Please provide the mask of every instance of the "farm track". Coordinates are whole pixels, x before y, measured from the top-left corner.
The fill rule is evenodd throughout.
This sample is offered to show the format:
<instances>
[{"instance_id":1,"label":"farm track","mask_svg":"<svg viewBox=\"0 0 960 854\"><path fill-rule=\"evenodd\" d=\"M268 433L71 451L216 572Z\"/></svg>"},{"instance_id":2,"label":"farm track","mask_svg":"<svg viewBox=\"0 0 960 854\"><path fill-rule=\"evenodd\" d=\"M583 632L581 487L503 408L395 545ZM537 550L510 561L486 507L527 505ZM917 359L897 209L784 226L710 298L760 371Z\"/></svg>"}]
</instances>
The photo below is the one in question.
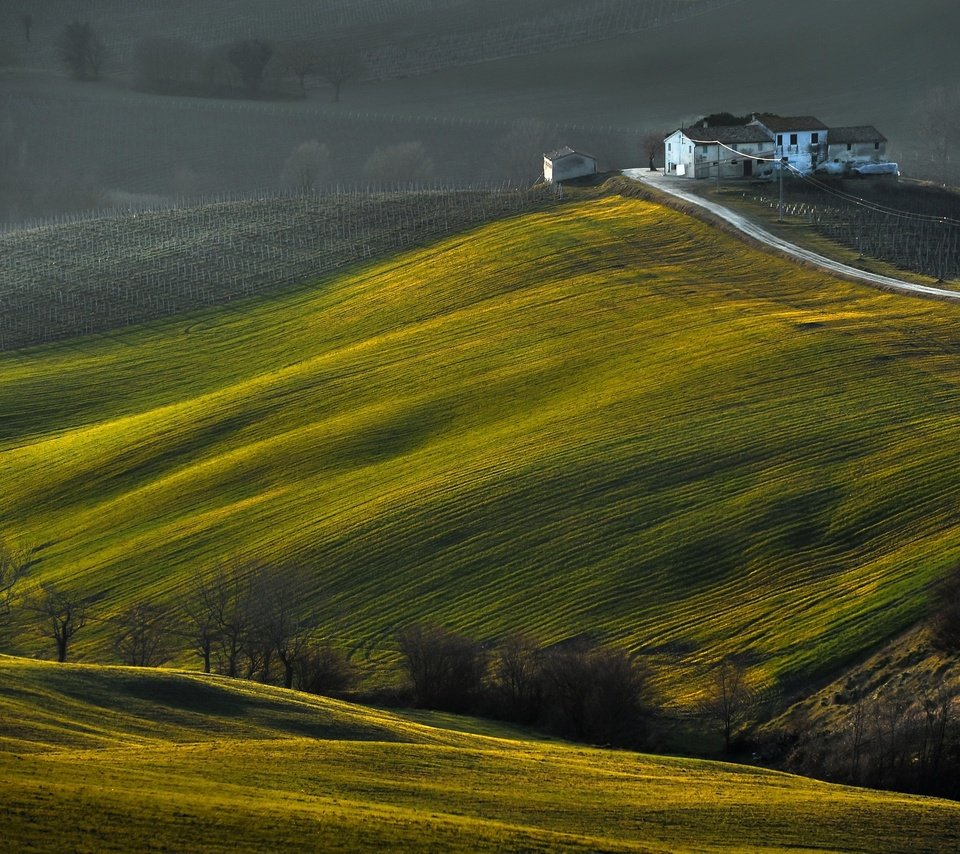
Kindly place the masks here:
<instances>
[{"instance_id":1,"label":"farm track","mask_svg":"<svg viewBox=\"0 0 960 854\"><path fill-rule=\"evenodd\" d=\"M941 288L906 281L892 277L861 270L799 246L772 234L745 216L735 212L724 206L684 189L678 179L666 178L658 172L657 177L650 177L647 169L629 169L622 172L625 176L658 191L682 200L705 210L729 224L750 238L791 258L817 266L832 274L898 292L941 299L960 300L960 291L947 288Z\"/></svg>"}]
</instances>

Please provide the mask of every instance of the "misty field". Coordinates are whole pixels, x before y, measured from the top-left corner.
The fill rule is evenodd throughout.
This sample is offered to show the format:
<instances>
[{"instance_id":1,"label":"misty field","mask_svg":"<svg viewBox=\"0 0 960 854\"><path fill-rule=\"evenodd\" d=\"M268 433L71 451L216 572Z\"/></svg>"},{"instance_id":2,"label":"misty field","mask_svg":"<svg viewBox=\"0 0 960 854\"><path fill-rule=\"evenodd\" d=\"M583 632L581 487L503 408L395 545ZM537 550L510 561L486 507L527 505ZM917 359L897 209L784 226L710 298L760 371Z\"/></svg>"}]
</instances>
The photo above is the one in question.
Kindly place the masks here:
<instances>
[{"instance_id":1,"label":"misty field","mask_svg":"<svg viewBox=\"0 0 960 854\"><path fill-rule=\"evenodd\" d=\"M645 164L638 136L642 130L667 131L718 110L812 114L832 125L874 124L889 138L891 155L909 176L921 170L941 178L940 165L921 132L924 98L960 73L952 40L958 7L948 0L924 0L909 6L897 0L878 0L867 17L855 3L813 0L800 7L788 0L741 0L681 21L641 30L600 39L574 27L582 42L474 62L428 74L352 82L345 87L342 103L332 103L328 85L313 79L306 100L279 102L146 95L130 89L129 55L142 32L164 34L155 3L125 7L110 19L122 48L106 80L88 85L68 80L49 58L56 17L45 10L46 35L21 48L23 70L10 72L0 93L0 219L11 223L62 211L148 203L154 195L168 200L224 192L253 192L277 187L284 160L298 144L316 139L330 147L332 171L323 186L370 184L364 165L378 147L419 140L432 161L434 178L450 185L509 180L529 186L540 174L542 153L565 143L597 155L603 168L622 169ZM292 39L300 29L305 39L324 39L316 7L303 19L304 4L292 1L282 10L228 20L211 8L209 18L177 27L175 15L166 36L207 44L238 38ZM361 40L403 11L424 23L444 5L457 18L456 31L478 36L488 24L470 20L462 6L439 3L363 4L371 15L349 23L347 40ZM577 8L539 3L524 4L542 30ZM399 50L412 33L394 26L386 39ZM613 20L620 0L588 4ZM681 7L679 0L652 0L647 6ZM8 19L9 32L16 32L20 21Z\"/></svg>"},{"instance_id":2,"label":"misty field","mask_svg":"<svg viewBox=\"0 0 960 854\"><path fill-rule=\"evenodd\" d=\"M955 525L957 374L953 367L955 306L879 293L761 254L689 217L648 202L608 196L496 223L281 296L237 302L237 308L0 356L0 466L6 487L0 504L9 537L39 546L36 576L99 595L94 607L101 619L138 600L170 602L191 588L192 578L240 555L307 565L314 579L303 600L331 640L348 648L374 679L395 657L394 632L411 621L436 620L483 640L522 629L549 643L584 634L628 646L654 666L665 703L684 705L705 669L727 652L745 655L758 684L789 684L831 670L922 616L931 584L955 561L960 543ZM88 660L111 660L109 625L98 621L76 637L76 652ZM17 642L24 653L47 655L52 651L24 625Z\"/></svg>"},{"instance_id":3,"label":"misty field","mask_svg":"<svg viewBox=\"0 0 960 854\"><path fill-rule=\"evenodd\" d=\"M482 735L437 728L378 711L243 682L169 672L47 664L0 657L0 794L4 803L4 843L23 851L146 850L264 851L281 849L451 851L792 851L801 850L915 852L950 850L960 844L960 806L951 802L840 787L748 767L575 747L564 743L527 740L519 731Z\"/></svg>"}]
</instances>

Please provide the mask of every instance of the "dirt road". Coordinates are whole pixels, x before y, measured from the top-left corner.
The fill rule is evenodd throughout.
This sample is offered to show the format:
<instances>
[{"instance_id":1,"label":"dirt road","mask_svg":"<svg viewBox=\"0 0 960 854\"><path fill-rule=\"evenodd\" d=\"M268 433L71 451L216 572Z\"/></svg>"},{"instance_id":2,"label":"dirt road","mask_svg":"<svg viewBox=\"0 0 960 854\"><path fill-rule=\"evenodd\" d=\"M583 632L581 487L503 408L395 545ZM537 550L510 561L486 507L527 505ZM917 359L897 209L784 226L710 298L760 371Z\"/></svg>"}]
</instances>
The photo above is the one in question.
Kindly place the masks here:
<instances>
[{"instance_id":1,"label":"dirt road","mask_svg":"<svg viewBox=\"0 0 960 854\"><path fill-rule=\"evenodd\" d=\"M721 205L703 198L682 187L687 179L665 176L659 172L651 173L645 169L630 169L622 171L626 177L705 209L729 223L745 234L791 257L814 264L841 276L880 286L886 289L944 299L960 300L960 291L919 284L861 270L806 249L779 238L741 215Z\"/></svg>"}]
</instances>

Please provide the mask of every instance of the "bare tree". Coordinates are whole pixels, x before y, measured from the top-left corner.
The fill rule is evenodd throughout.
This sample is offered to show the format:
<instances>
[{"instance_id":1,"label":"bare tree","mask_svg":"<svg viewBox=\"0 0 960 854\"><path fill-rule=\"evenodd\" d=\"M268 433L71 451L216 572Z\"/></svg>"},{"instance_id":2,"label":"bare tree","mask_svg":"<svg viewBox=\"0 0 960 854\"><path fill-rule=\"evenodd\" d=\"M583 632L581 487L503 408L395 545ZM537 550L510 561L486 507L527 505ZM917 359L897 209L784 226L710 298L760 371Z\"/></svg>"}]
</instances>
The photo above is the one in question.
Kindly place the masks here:
<instances>
[{"instance_id":1,"label":"bare tree","mask_svg":"<svg viewBox=\"0 0 960 854\"><path fill-rule=\"evenodd\" d=\"M431 181L434 177L434 164L421 143L416 141L376 148L368 159L364 168L367 178L375 183L404 185Z\"/></svg>"},{"instance_id":2,"label":"bare tree","mask_svg":"<svg viewBox=\"0 0 960 854\"><path fill-rule=\"evenodd\" d=\"M280 45L277 50L277 54L280 64L297 79L302 96L306 96L306 77L318 67L319 58L316 49L306 42L291 42Z\"/></svg>"},{"instance_id":3,"label":"bare tree","mask_svg":"<svg viewBox=\"0 0 960 854\"><path fill-rule=\"evenodd\" d=\"M642 157L648 160L649 166L649 171L656 171L656 160L663 155L664 147L664 140L667 134L658 130L649 130L642 133L639 138L639 145Z\"/></svg>"},{"instance_id":4,"label":"bare tree","mask_svg":"<svg viewBox=\"0 0 960 854\"><path fill-rule=\"evenodd\" d=\"M265 78L266 68L273 54L273 48L266 42L256 39L250 39L230 44L226 54L229 61L236 69L240 76L247 94L254 97L259 91Z\"/></svg>"},{"instance_id":5,"label":"bare tree","mask_svg":"<svg viewBox=\"0 0 960 854\"><path fill-rule=\"evenodd\" d=\"M218 669L220 673L232 677L241 676L240 665L244 657L248 658L247 675L251 676L256 669L262 646L260 639L255 633L258 626L257 603L251 587L251 576L257 569L248 565L236 564L225 570L221 570L219 584L225 593L225 606L219 616L218 635L219 642L218 657Z\"/></svg>"},{"instance_id":6,"label":"bare tree","mask_svg":"<svg viewBox=\"0 0 960 854\"><path fill-rule=\"evenodd\" d=\"M64 28L57 40L57 48L61 59L77 80L94 80L98 78L105 56L105 46L89 23L75 20Z\"/></svg>"},{"instance_id":7,"label":"bare tree","mask_svg":"<svg viewBox=\"0 0 960 854\"><path fill-rule=\"evenodd\" d=\"M623 650L583 641L566 644L549 650L543 661L545 699L551 724L560 733L577 740L605 744L623 744L639 742L644 733L644 703L647 691L647 672Z\"/></svg>"},{"instance_id":8,"label":"bare tree","mask_svg":"<svg viewBox=\"0 0 960 854\"><path fill-rule=\"evenodd\" d=\"M415 701L419 706L461 712L471 709L479 694L485 667L485 656L479 644L471 639L440 626L415 624L398 633L397 640L414 691Z\"/></svg>"},{"instance_id":9,"label":"bare tree","mask_svg":"<svg viewBox=\"0 0 960 854\"><path fill-rule=\"evenodd\" d=\"M18 586L27 574L32 562L32 550L15 546L0 542L0 618L8 615L15 598Z\"/></svg>"},{"instance_id":10,"label":"bare tree","mask_svg":"<svg viewBox=\"0 0 960 854\"><path fill-rule=\"evenodd\" d=\"M225 619L229 604L229 589L225 570L219 567L213 574L199 582L196 588L182 601L181 608L186 636L197 655L202 659L205 674L211 672L213 654L221 639L221 628Z\"/></svg>"},{"instance_id":11,"label":"bare tree","mask_svg":"<svg viewBox=\"0 0 960 854\"><path fill-rule=\"evenodd\" d=\"M295 148L288 157L283 166L280 177L281 182L285 187L307 191L312 190L329 174L330 154L328 147L316 140L310 140L302 143Z\"/></svg>"},{"instance_id":12,"label":"bare tree","mask_svg":"<svg viewBox=\"0 0 960 854\"><path fill-rule=\"evenodd\" d=\"M702 716L718 725L723 733L725 750L728 754L731 750L733 736L738 728L751 719L756 710L757 703L756 696L747 682L745 666L728 656L722 660L709 674L707 686L704 694L699 703L699 711Z\"/></svg>"},{"instance_id":13,"label":"bare tree","mask_svg":"<svg viewBox=\"0 0 960 854\"><path fill-rule=\"evenodd\" d=\"M32 610L37 613L41 621L41 633L55 641L58 662L65 662L67 658L69 643L78 631L86 624L88 600L73 591L66 590L52 583L41 583L31 605Z\"/></svg>"},{"instance_id":14,"label":"bare tree","mask_svg":"<svg viewBox=\"0 0 960 854\"><path fill-rule=\"evenodd\" d=\"M128 607L114 619L117 629L115 640L115 649L121 660L126 664L143 667L156 667L166 662L170 656L171 618L169 612L148 602L139 602Z\"/></svg>"},{"instance_id":15,"label":"bare tree","mask_svg":"<svg viewBox=\"0 0 960 854\"><path fill-rule=\"evenodd\" d=\"M321 695L336 694L347 690L357 683L358 672L343 652L327 644L312 643L301 651L295 661L295 683L298 690Z\"/></svg>"},{"instance_id":16,"label":"bare tree","mask_svg":"<svg viewBox=\"0 0 960 854\"><path fill-rule=\"evenodd\" d=\"M309 589L312 579L304 567L296 565L273 569L264 567L259 569L251 582L253 601L257 603L257 632L262 641L265 657L275 655L283 670L283 684L287 689L292 687L296 668L313 641L314 624L303 615L303 601L305 592ZM269 671L269 660L265 667Z\"/></svg>"},{"instance_id":17,"label":"bare tree","mask_svg":"<svg viewBox=\"0 0 960 854\"><path fill-rule=\"evenodd\" d=\"M347 46L332 46L320 52L315 68L320 77L333 87L333 102L339 102L343 84L360 76L363 72L363 64L358 54Z\"/></svg>"},{"instance_id":18,"label":"bare tree","mask_svg":"<svg viewBox=\"0 0 960 854\"><path fill-rule=\"evenodd\" d=\"M492 681L501 716L524 723L532 723L541 715L543 702L542 653L540 646L530 637L520 633L509 635L498 645L492 665Z\"/></svg>"}]
</instances>

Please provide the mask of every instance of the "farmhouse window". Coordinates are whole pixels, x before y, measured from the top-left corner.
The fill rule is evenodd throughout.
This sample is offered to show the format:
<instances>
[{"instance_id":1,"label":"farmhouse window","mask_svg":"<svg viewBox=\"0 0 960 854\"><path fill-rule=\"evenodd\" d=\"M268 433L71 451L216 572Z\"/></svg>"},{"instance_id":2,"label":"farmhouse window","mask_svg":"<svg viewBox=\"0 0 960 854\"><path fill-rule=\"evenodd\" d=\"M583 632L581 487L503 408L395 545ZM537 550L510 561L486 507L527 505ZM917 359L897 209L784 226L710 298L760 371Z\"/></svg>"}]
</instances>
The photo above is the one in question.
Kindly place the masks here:
<instances>
[{"instance_id":1,"label":"farmhouse window","mask_svg":"<svg viewBox=\"0 0 960 854\"><path fill-rule=\"evenodd\" d=\"M797 134L790 134L790 146L794 146L798 144L798 138Z\"/></svg>"},{"instance_id":2,"label":"farmhouse window","mask_svg":"<svg viewBox=\"0 0 960 854\"><path fill-rule=\"evenodd\" d=\"M811 143L814 144L818 144L819 142L819 133L814 131L811 135Z\"/></svg>"},{"instance_id":3,"label":"farmhouse window","mask_svg":"<svg viewBox=\"0 0 960 854\"><path fill-rule=\"evenodd\" d=\"M777 145L782 147L783 143L783 139L782 134L778 134L777 137Z\"/></svg>"},{"instance_id":4,"label":"farmhouse window","mask_svg":"<svg viewBox=\"0 0 960 854\"><path fill-rule=\"evenodd\" d=\"M879 142L875 142L874 145L875 150L879 150L880 146L880 144Z\"/></svg>"},{"instance_id":5,"label":"farmhouse window","mask_svg":"<svg viewBox=\"0 0 960 854\"><path fill-rule=\"evenodd\" d=\"M851 151L852 149L852 145L851 143L847 143L846 145L846 149L847 151Z\"/></svg>"}]
</instances>

